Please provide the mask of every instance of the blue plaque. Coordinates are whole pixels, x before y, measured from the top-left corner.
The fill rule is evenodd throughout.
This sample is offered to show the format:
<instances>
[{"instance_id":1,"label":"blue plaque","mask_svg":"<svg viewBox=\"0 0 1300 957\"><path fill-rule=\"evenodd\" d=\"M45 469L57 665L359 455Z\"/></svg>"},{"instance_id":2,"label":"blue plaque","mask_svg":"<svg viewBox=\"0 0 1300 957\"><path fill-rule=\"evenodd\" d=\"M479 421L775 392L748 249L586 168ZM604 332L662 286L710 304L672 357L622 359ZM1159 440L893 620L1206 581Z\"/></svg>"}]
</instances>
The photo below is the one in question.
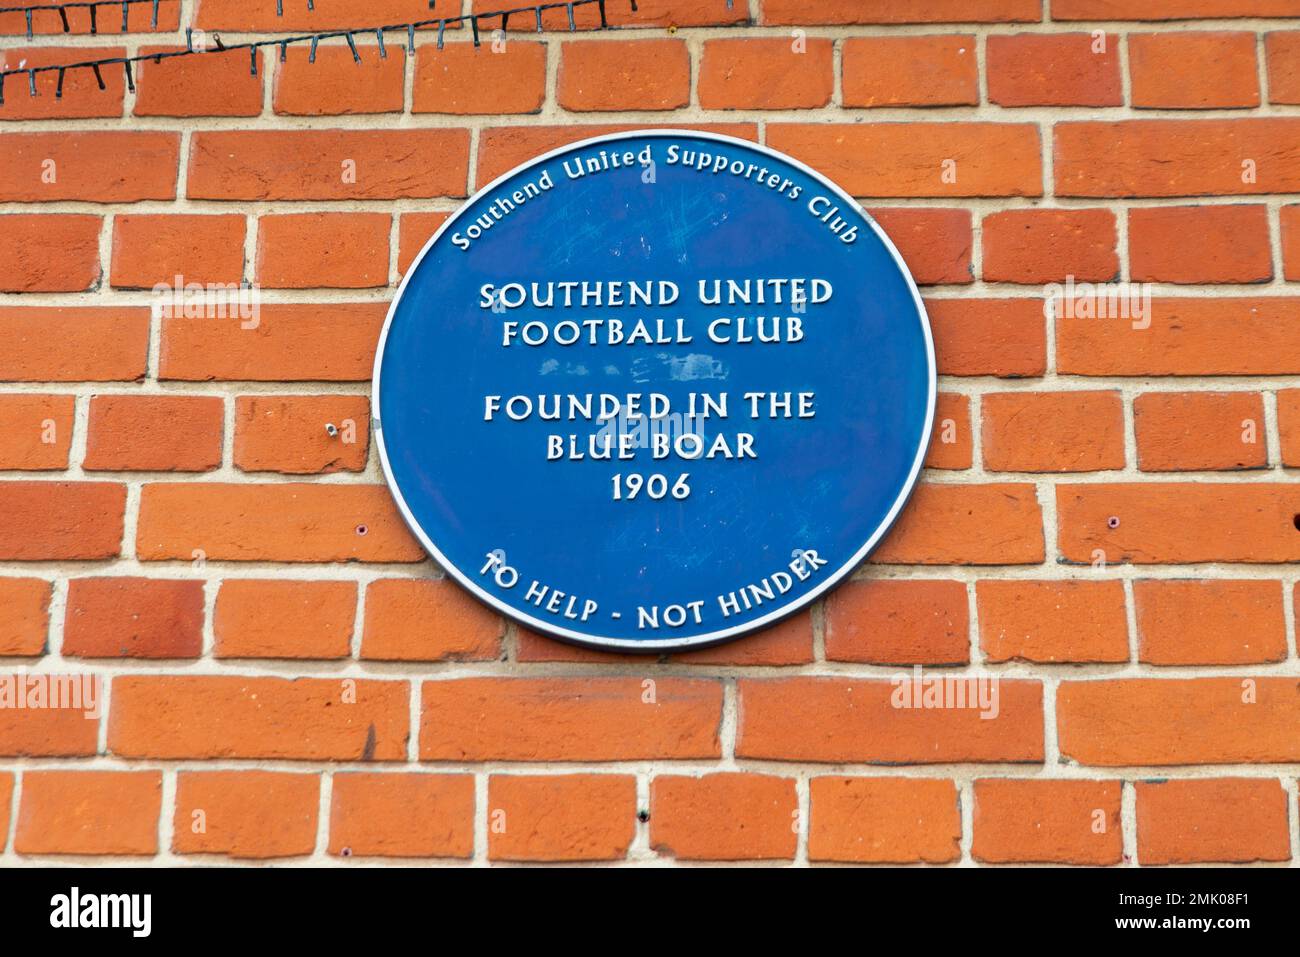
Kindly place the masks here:
<instances>
[{"instance_id":1,"label":"blue plaque","mask_svg":"<svg viewBox=\"0 0 1300 957\"><path fill-rule=\"evenodd\" d=\"M915 285L893 244L854 201L820 173L753 142L676 129L613 134L566 146L519 167L480 191L442 226L409 269L386 319L374 370L375 438L386 478L405 519L433 557L475 596L529 628L581 644L634 652L677 650L713 644L761 628L809 604L851 573L888 531L915 485L929 441L935 402L935 361L928 321Z\"/></svg>"}]
</instances>

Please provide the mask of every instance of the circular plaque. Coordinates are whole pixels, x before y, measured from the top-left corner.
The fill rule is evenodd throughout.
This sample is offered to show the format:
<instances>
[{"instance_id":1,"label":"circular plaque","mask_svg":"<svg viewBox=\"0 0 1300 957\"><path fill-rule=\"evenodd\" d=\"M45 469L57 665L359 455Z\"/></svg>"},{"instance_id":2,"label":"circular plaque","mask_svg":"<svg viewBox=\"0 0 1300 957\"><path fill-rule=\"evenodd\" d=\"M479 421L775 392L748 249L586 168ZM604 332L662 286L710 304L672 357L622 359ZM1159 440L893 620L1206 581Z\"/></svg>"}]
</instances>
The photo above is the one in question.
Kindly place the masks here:
<instances>
[{"instance_id":1,"label":"circular plaque","mask_svg":"<svg viewBox=\"0 0 1300 957\"><path fill-rule=\"evenodd\" d=\"M914 283L892 243L852 199L823 176L787 156L746 141L698 132L667 130L615 134L574 143L519 166L479 192L444 223L409 269L386 319L374 369L375 436L386 479L409 525L435 559L478 598L529 628L581 644L621 650L676 650L712 644L761 628L805 606L850 574L897 520L921 469L935 410L935 363L928 321Z\"/></svg>"}]
</instances>

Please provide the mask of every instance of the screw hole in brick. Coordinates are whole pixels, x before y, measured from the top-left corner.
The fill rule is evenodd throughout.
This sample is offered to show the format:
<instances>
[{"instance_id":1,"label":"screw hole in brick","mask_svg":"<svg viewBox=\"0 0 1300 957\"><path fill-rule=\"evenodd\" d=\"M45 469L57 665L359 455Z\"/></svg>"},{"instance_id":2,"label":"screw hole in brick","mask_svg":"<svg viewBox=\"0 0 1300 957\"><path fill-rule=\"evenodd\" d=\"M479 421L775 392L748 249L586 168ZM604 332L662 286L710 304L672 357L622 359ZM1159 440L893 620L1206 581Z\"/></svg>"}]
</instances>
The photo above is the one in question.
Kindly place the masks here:
<instances>
[{"instance_id":1,"label":"screw hole in brick","mask_svg":"<svg viewBox=\"0 0 1300 957\"><path fill-rule=\"evenodd\" d=\"M368 527L363 524L356 526L356 534L361 536L365 536L368 531Z\"/></svg>"},{"instance_id":2,"label":"screw hole in brick","mask_svg":"<svg viewBox=\"0 0 1300 957\"><path fill-rule=\"evenodd\" d=\"M1300 530L1300 514L1295 514L1293 517L1293 526L1298 530Z\"/></svg>"},{"instance_id":3,"label":"screw hole in brick","mask_svg":"<svg viewBox=\"0 0 1300 957\"><path fill-rule=\"evenodd\" d=\"M1120 520L1118 516L1110 516L1107 521L1108 528L1113 529L1119 528Z\"/></svg>"}]
</instances>

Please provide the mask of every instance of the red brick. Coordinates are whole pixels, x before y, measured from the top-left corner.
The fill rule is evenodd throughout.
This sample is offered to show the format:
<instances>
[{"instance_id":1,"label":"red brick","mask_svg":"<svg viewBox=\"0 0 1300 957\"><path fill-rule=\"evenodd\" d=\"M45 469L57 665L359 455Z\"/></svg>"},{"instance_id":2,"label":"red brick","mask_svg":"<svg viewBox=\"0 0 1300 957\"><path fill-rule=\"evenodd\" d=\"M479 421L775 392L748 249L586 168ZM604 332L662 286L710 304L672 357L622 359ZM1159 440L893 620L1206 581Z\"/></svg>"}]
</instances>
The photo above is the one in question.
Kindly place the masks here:
<instances>
[{"instance_id":1,"label":"red brick","mask_svg":"<svg viewBox=\"0 0 1300 957\"><path fill-rule=\"evenodd\" d=\"M972 245L972 222L969 210L916 207L869 209L870 214L887 234L902 256L915 281L920 285L935 284L966 284L973 281L971 261Z\"/></svg>"},{"instance_id":2,"label":"red brick","mask_svg":"<svg viewBox=\"0 0 1300 957\"><path fill-rule=\"evenodd\" d=\"M0 231L0 292L80 292L93 288L100 280L99 237L102 220L99 216L62 214L46 215L9 213L4 218L5 229Z\"/></svg>"},{"instance_id":3,"label":"red brick","mask_svg":"<svg viewBox=\"0 0 1300 957\"><path fill-rule=\"evenodd\" d=\"M91 560L114 558L119 554L123 532L126 489L122 484L100 482L0 481L0 560L23 561Z\"/></svg>"},{"instance_id":4,"label":"red brick","mask_svg":"<svg viewBox=\"0 0 1300 957\"><path fill-rule=\"evenodd\" d=\"M990 863L1042 863L1098 866L1118 864L1122 861L1121 781L981 779L974 782L974 798L972 856L978 861Z\"/></svg>"},{"instance_id":5,"label":"red brick","mask_svg":"<svg viewBox=\"0 0 1300 957\"><path fill-rule=\"evenodd\" d=\"M451 580L394 579L374 581L367 586L365 616L360 657L364 659L407 661L490 660L500 657L504 623L501 617L476 600Z\"/></svg>"},{"instance_id":6,"label":"red brick","mask_svg":"<svg viewBox=\"0 0 1300 957\"><path fill-rule=\"evenodd\" d=\"M152 10L150 5L139 4L128 7L128 33L159 32L175 32L179 26L180 0L160 0L157 27L152 26ZM61 19L54 10L44 11L38 8L55 5L55 0L33 0L27 5L37 8L31 24L33 33L39 35L65 33ZM89 9L73 7L67 10L69 34L88 34L92 31ZM120 34L122 25L121 9L109 8L112 12L105 16L105 9L100 9L95 26L98 34ZM0 14L0 36L24 34L26 30L24 13ZM10 9L19 5L10 4Z\"/></svg>"},{"instance_id":7,"label":"red brick","mask_svg":"<svg viewBox=\"0 0 1300 957\"><path fill-rule=\"evenodd\" d=\"M706 40L703 44L698 86L699 103L705 109L813 109L827 106L833 93L833 40L826 38L779 38L759 38Z\"/></svg>"},{"instance_id":8,"label":"red brick","mask_svg":"<svg viewBox=\"0 0 1300 957\"><path fill-rule=\"evenodd\" d=\"M249 56L243 51L226 55L182 56L143 61L138 66L137 93L133 112L135 116L191 117L200 116L225 116L248 117L260 115L263 103L263 79L266 59L261 52L257 53L257 76L251 73ZM185 50L185 46L145 46L139 52L145 55Z\"/></svg>"},{"instance_id":9,"label":"red brick","mask_svg":"<svg viewBox=\"0 0 1300 957\"><path fill-rule=\"evenodd\" d=\"M320 787L320 775L257 771L227 771L205 772L183 771L177 777L172 849L177 854L220 854L239 859L267 859L309 855L315 849Z\"/></svg>"},{"instance_id":10,"label":"red brick","mask_svg":"<svg viewBox=\"0 0 1300 957\"><path fill-rule=\"evenodd\" d=\"M952 0L939 4L929 0L823 0L812 7L804 0L764 0L761 23L776 25L864 24L978 22L1033 22L1042 19L1042 0Z\"/></svg>"},{"instance_id":11,"label":"red brick","mask_svg":"<svg viewBox=\"0 0 1300 957\"><path fill-rule=\"evenodd\" d=\"M32 578L0 578L0 656L33 657L44 653L47 641L49 618L49 605L52 591L50 582ZM5 804L0 799L0 808Z\"/></svg>"},{"instance_id":12,"label":"red brick","mask_svg":"<svg viewBox=\"0 0 1300 957\"><path fill-rule=\"evenodd\" d=\"M1300 118L1275 118L1179 120L1134 120L1110 122L1061 122L1054 125L1055 193L1065 197L1156 197L1258 194L1300 192L1300 155L1291 148L1300 134ZM1254 164L1254 177L1249 175L1248 161Z\"/></svg>"},{"instance_id":13,"label":"red brick","mask_svg":"<svg viewBox=\"0 0 1300 957\"><path fill-rule=\"evenodd\" d=\"M1038 210L1030 209L998 212L986 216L982 222L983 278L987 281L1038 284L1064 280L1071 275L1077 281L1112 280L1118 277L1117 234L1114 212L1104 209Z\"/></svg>"},{"instance_id":14,"label":"red brick","mask_svg":"<svg viewBox=\"0 0 1300 957\"><path fill-rule=\"evenodd\" d=\"M243 471L271 471L292 474L319 474L343 471L364 471L368 457L370 426L370 406L367 396L329 394L296 396L274 395L237 397L235 412L234 464ZM327 428L332 425L337 431L332 436Z\"/></svg>"},{"instance_id":15,"label":"red brick","mask_svg":"<svg viewBox=\"0 0 1300 957\"><path fill-rule=\"evenodd\" d=\"M1291 390L1278 390L1277 395L1278 416L1282 464L1289 467L1300 467L1300 388Z\"/></svg>"},{"instance_id":16,"label":"red brick","mask_svg":"<svg viewBox=\"0 0 1300 957\"><path fill-rule=\"evenodd\" d=\"M1275 581L1233 580L1140 580L1133 583L1140 661L1157 665L1226 665L1281 661L1287 657L1286 627L1282 602L1283 585Z\"/></svg>"},{"instance_id":17,"label":"red brick","mask_svg":"<svg viewBox=\"0 0 1300 957\"><path fill-rule=\"evenodd\" d=\"M690 652L662 656L660 660L674 663L705 666L721 665L738 666L782 666L810 663L813 659L813 630L811 614L803 613L789 617L772 626L748 635L744 639ZM516 630L516 660L522 662L569 662L642 664L647 660L644 655L633 653L613 653L564 643L519 626Z\"/></svg>"},{"instance_id":18,"label":"red brick","mask_svg":"<svg viewBox=\"0 0 1300 957\"><path fill-rule=\"evenodd\" d=\"M419 751L421 760L454 761L605 761L662 758L717 758L720 754L718 728L721 720L722 690L717 681L674 678L483 678L434 680L423 683Z\"/></svg>"},{"instance_id":19,"label":"red brick","mask_svg":"<svg viewBox=\"0 0 1300 957\"><path fill-rule=\"evenodd\" d=\"M926 468L953 470L962 470L971 468L973 453L973 432L970 420L970 402L968 396L949 393L938 393L937 398L934 425L930 445L924 464Z\"/></svg>"},{"instance_id":20,"label":"red brick","mask_svg":"<svg viewBox=\"0 0 1300 957\"><path fill-rule=\"evenodd\" d=\"M1006 107L1049 106L1117 106L1123 103L1118 50L1119 38L1111 33L1099 38L1090 33L1069 33L1047 34L1024 33L1012 35L991 35L986 44L988 91L990 102Z\"/></svg>"},{"instance_id":21,"label":"red brick","mask_svg":"<svg viewBox=\"0 0 1300 957\"><path fill-rule=\"evenodd\" d=\"M1300 205L1282 207L1279 211L1280 230L1283 253L1282 257L1284 277L1289 280L1300 280Z\"/></svg>"},{"instance_id":22,"label":"red brick","mask_svg":"<svg viewBox=\"0 0 1300 957\"><path fill-rule=\"evenodd\" d=\"M979 97L976 38L969 35L848 37L842 47L842 102L845 107L912 107L978 105Z\"/></svg>"},{"instance_id":23,"label":"red brick","mask_svg":"<svg viewBox=\"0 0 1300 957\"><path fill-rule=\"evenodd\" d=\"M1265 35L1265 53L1269 101L1276 104L1300 104L1300 31L1270 32Z\"/></svg>"},{"instance_id":24,"label":"red brick","mask_svg":"<svg viewBox=\"0 0 1300 957\"><path fill-rule=\"evenodd\" d=\"M605 11L607 22L613 26L638 27L678 27L743 24L749 21L749 14L744 3L728 5L728 0L639 0L635 10L626 2L607 2ZM580 30L594 30L600 28L600 15L594 3L573 9L574 25ZM566 11L561 8L545 10L543 14L543 27L551 31L569 31ZM519 13L509 19L508 30L536 30L536 19L529 13ZM504 7L500 0L471 0L470 9L479 12L499 11ZM485 28L501 24L499 17L482 21Z\"/></svg>"},{"instance_id":25,"label":"red brick","mask_svg":"<svg viewBox=\"0 0 1300 957\"><path fill-rule=\"evenodd\" d=\"M896 525L870 559L875 563L996 565L1001 564L1038 564L1045 558L1041 514L1032 484L990 484L968 485L924 483L918 486ZM999 530L996 539L987 533L991 527Z\"/></svg>"},{"instance_id":26,"label":"red brick","mask_svg":"<svg viewBox=\"0 0 1300 957\"><path fill-rule=\"evenodd\" d=\"M651 658L631 652L621 652L605 651L561 641L536 632L521 625L515 625L515 660L526 663L551 662L606 664L623 664L635 666L648 660L664 660L663 657Z\"/></svg>"},{"instance_id":27,"label":"red brick","mask_svg":"<svg viewBox=\"0 0 1300 957\"><path fill-rule=\"evenodd\" d=\"M390 217L389 213L305 213L261 216L259 220L257 259L257 281L265 288L370 288L388 285Z\"/></svg>"},{"instance_id":28,"label":"red brick","mask_svg":"<svg viewBox=\"0 0 1300 957\"><path fill-rule=\"evenodd\" d=\"M100 71L105 87L102 91L92 71L85 69L67 71L63 74L61 96L59 92L60 79L57 71L38 73L34 79L38 96L31 97L28 76L21 75L5 78L7 98L0 112L0 121L35 120L60 120L122 117L125 79L123 69L111 67ZM42 47L7 48L0 57L0 71L63 64L89 59L85 47ZM124 56L123 47L94 47L94 59ZM37 19L45 19L38 14L33 20L33 33L37 32ZM46 15L56 23L60 22L56 14ZM1 25L6 15L0 14ZM69 25L73 11L69 10Z\"/></svg>"},{"instance_id":29,"label":"red brick","mask_svg":"<svg viewBox=\"0 0 1300 957\"><path fill-rule=\"evenodd\" d=\"M798 826L797 798L793 779L748 773L717 773L700 776L657 775L651 783L650 844L661 855L682 860L732 860L793 859L796 850Z\"/></svg>"},{"instance_id":30,"label":"red brick","mask_svg":"<svg viewBox=\"0 0 1300 957\"><path fill-rule=\"evenodd\" d=\"M21 798L13 847L18 854L151 855L157 853L162 781L159 771L120 772L108 771L27 771L23 774Z\"/></svg>"},{"instance_id":31,"label":"red brick","mask_svg":"<svg viewBox=\"0 0 1300 957\"><path fill-rule=\"evenodd\" d=\"M0 470L38 471L67 469L68 465L75 401L74 396L18 393L0 396Z\"/></svg>"},{"instance_id":32,"label":"red brick","mask_svg":"<svg viewBox=\"0 0 1300 957\"><path fill-rule=\"evenodd\" d=\"M480 132L476 180L479 188L527 161L567 144L593 137L619 132L660 128L687 129L723 134L758 142L757 125L752 123L706 124L582 124L553 126L525 125L484 129Z\"/></svg>"},{"instance_id":33,"label":"red brick","mask_svg":"<svg viewBox=\"0 0 1300 957\"><path fill-rule=\"evenodd\" d=\"M1069 581L985 580L976 584L981 646L987 661L998 663L1015 660L1045 663L1106 663L1130 660L1124 587L1122 581Z\"/></svg>"},{"instance_id":34,"label":"red brick","mask_svg":"<svg viewBox=\"0 0 1300 957\"><path fill-rule=\"evenodd\" d=\"M1245 863L1259 861L1287 861L1291 859L1288 819L1289 794L1277 779L1222 778L1214 779L1146 781L1135 784L1136 800L1138 862L1143 865L1206 863Z\"/></svg>"},{"instance_id":35,"label":"red brick","mask_svg":"<svg viewBox=\"0 0 1300 957\"><path fill-rule=\"evenodd\" d=\"M560 64L556 84L556 100L563 109L577 112L643 110L657 111L674 109L687 105L690 97L690 59L685 42L679 39L621 40L578 40L562 42Z\"/></svg>"},{"instance_id":36,"label":"red brick","mask_svg":"<svg viewBox=\"0 0 1300 957\"><path fill-rule=\"evenodd\" d=\"M1296 11L1293 0L1145 0L1140 4L1134 4L1126 0L1053 0L1051 15L1054 20L1110 20L1153 21L1196 18L1268 17L1293 15Z\"/></svg>"},{"instance_id":37,"label":"red brick","mask_svg":"<svg viewBox=\"0 0 1300 957\"><path fill-rule=\"evenodd\" d=\"M1259 205L1233 205L1168 206L1131 209L1127 212L1131 280L1182 283L1241 283L1264 282L1272 278L1272 260L1267 206ZM1186 242L1188 236L1196 236L1195 243Z\"/></svg>"},{"instance_id":38,"label":"red brick","mask_svg":"<svg viewBox=\"0 0 1300 957\"><path fill-rule=\"evenodd\" d=\"M469 137L467 129L438 129L268 130L196 131L191 142L187 192L190 199L241 200L313 200L422 198L466 195ZM5 183L0 178L0 198Z\"/></svg>"},{"instance_id":39,"label":"red brick","mask_svg":"<svg viewBox=\"0 0 1300 957\"><path fill-rule=\"evenodd\" d=\"M1065 485L1056 487L1060 552L1068 562L1092 562L1100 550L1108 563L1129 562L1136 564L1180 564L1200 562L1300 562L1300 540L1294 518L1300 511L1300 487L1294 484L1148 483ZM1118 519L1117 526L1110 528L1111 518Z\"/></svg>"},{"instance_id":40,"label":"red brick","mask_svg":"<svg viewBox=\"0 0 1300 957\"><path fill-rule=\"evenodd\" d=\"M440 212L435 213L403 213L399 215L398 240L398 274L405 274L424 247L451 214Z\"/></svg>"},{"instance_id":41,"label":"red brick","mask_svg":"<svg viewBox=\"0 0 1300 957\"><path fill-rule=\"evenodd\" d=\"M260 306L254 315L244 319L228 313L229 318L171 316L163 318L159 378L189 381L233 380L240 381L316 381L367 382L372 374L375 351L387 309L386 302L362 303L277 304Z\"/></svg>"},{"instance_id":42,"label":"red brick","mask_svg":"<svg viewBox=\"0 0 1300 957\"><path fill-rule=\"evenodd\" d=\"M475 778L467 774L373 773L337 773L333 777L330 823L329 853L336 856L387 857L470 858L474 849Z\"/></svg>"},{"instance_id":43,"label":"red brick","mask_svg":"<svg viewBox=\"0 0 1300 957\"><path fill-rule=\"evenodd\" d=\"M284 63L277 60L273 92L273 108L276 114L316 116L323 115L401 113L404 107L404 46L395 43L385 45L387 56L380 58L377 44L357 45L360 62L356 62L350 49L341 42L317 47L311 63L312 53L306 45L287 48Z\"/></svg>"},{"instance_id":44,"label":"red brick","mask_svg":"<svg viewBox=\"0 0 1300 957\"><path fill-rule=\"evenodd\" d=\"M204 600L203 582L198 580L170 580L124 577L74 578L69 582L62 651L66 657L176 659L200 657L203 642Z\"/></svg>"},{"instance_id":45,"label":"red brick","mask_svg":"<svg viewBox=\"0 0 1300 957\"><path fill-rule=\"evenodd\" d=\"M774 625L746 636L742 641L726 643L694 651L670 655L667 660L673 663L697 665L761 666L782 666L810 663L813 659L813 626L811 614L806 612L788 617Z\"/></svg>"},{"instance_id":46,"label":"red brick","mask_svg":"<svg viewBox=\"0 0 1300 957\"><path fill-rule=\"evenodd\" d=\"M1142 471L1223 470L1263 468L1267 463L1263 400L1261 394L1244 392L1189 392L1185 393L1144 393L1134 399L1134 418L1139 466Z\"/></svg>"},{"instance_id":47,"label":"red brick","mask_svg":"<svg viewBox=\"0 0 1300 957\"><path fill-rule=\"evenodd\" d=\"M1300 698L1296 695L1295 678L1220 677L1172 680L1142 678L1061 682L1057 692L1057 726L1062 756L1081 764L1104 766L1165 766L1203 764L1294 763L1300 756Z\"/></svg>"},{"instance_id":48,"label":"red brick","mask_svg":"<svg viewBox=\"0 0 1300 957\"><path fill-rule=\"evenodd\" d=\"M356 0L314 0L312 5L286 0L282 14L277 13L277 4L249 3L245 0L200 0L194 24L202 30L233 32L297 33L303 31L347 30L358 25ZM436 13L431 13L427 0L367 0L364 22L382 24L414 22L444 14L444 7L439 3Z\"/></svg>"},{"instance_id":49,"label":"red brick","mask_svg":"<svg viewBox=\"0 0 1300 957\"><path fill-rule=\"evenodd\" d=\"M827 660L904 665L920 664L929 665L962 664L969 662L970 642L969 616L966 586L960 581L850 580L828 595L825 606L825 653Z\"/></svg>"},{"instance_id":50,"label":"red brick","mask_svg":"<svg viewBox=\"0 0 1300 957\"><path fill-rule=\"evenodd\" d=\"M611 861L624 859L635 835L637 807L636 778L630 775L600 774L548 775L492 775L489 780L488 801L488 855L491 860L539 862Z\"/></svg>"},{"instance_id":51,"label":"red brick","mask_svg":"<svg viewBox=\"0 0 1300 957\"><path fill-rule=\"evenodd\" d=\"M809 860L849 863L949 863L960 859L961 826L958 793L951 780L817 776L810 780L810 818L808 836Z\"/></svg>"},{"instance_id":52,"label":"red brick","mask_svg":"<svg viewBox=\"0 0 1300 957\"><path fill-rule=\"evenodd\" d=\"M447 43L441 51L426 45L417 48L413 92L412 113L437 113L459 115L489 114L493 115L538 113L545 99L546 77L546 44L512 39L502 47L482 46L475 48L472 43Z\"/></svg>"},{"instance_id":53,"label":"red brick","mask_svg":"<svg viewBox=\"0 0 1300 957\"><path fill-rule=\"evenodd\" d=\"M735 753L737 757L802 762L885 764L976 763L1040 763L1043 759L1042 688L1037 681L1005 680L998 682L997 717L983 719L979 708L895 708L893 700L899 694L924 692L910 676L887 680L817 677L738 680L739 720ZM954 680L970 681L959 674Z\"/></svg>"},{"instance_id":54,"label":"red brick","mask_svg":"<svg viewBox=\"0 0 1300 957\"><path fill-rule=\"evenodd\" d=\"M214 396L144 395L94 395L90 403L88 440L83 467L89 471L168 471L201 472L221 466L224 423L224 399Z\"/></svg>"},{"instance_id":55,"label":"red brick","mask_svg":"<svg viewBox=\"0 0 1300 957\"><path fill-rule=\"evenodd\" d=\"M0 202L51 202L69 200L109 203L121 203L152 199L167 200L175 198L181 134L174 132L63 131L59 132L7 132L0 140Z\"/></svg>"},{"instance_id":56,"label":"red brick","mask_svg":"<svg viewBox=\"0 0 1300 957\"><path fill-rule=\"evenodd\" d=\"M1300 297L1201 298L1152 299L1150 312L1139 320L1058 317L1057 322L1057 370L1060 374L1116 376L1281 375L1300 373L1300 338L1294 335L1295 323L1300 320Z\"/></svg>"},{"instance_id":57,"label":"red brick","mask_svg":"<svg viewBox=\"0 0 1300 957\"><path fill-rule=\"evenodd\" d=\"M122 758L191 759L280 759L366 761L405 761L409 724L407 682L350 678L288 679L270 677L122 675L114 678L108 732L108 750Z\"/></svg>"},{"instance_id":58,"label":"red brick","mask_svg":"<svg viewBox=\"0 0 1300 957\"><path fill-rule=\"evenodd\" d=\"M1082 472L1123 468L1125 464L1123 404L1119 393L1112 391L1071 391L1042 393L1022 392L991 393L983 396L981 410L984 466L991 471L1030 472Z\"/></svg>"},{"instance_id":59,"label":"red brick","mask_svg":"<svg viewBox=\"0 0 1300 957\"><path fill-rule=\"evenodd\" d=\"M806 163L832 179L853 196L872 197L1040 196L1043 190L1038 127L1033 125L979 122L923 123L900 122L875 124L773 123L767 129L767 144Z\"/></svg>"},{"instance_id":60,"label":"red brick","mask_svg":"<svg viewBox=\"0 0 1300 957\"><path fill-rule=\"evenodd\" d=\"M199 557L214 560L314 562L360 561L381 562L413 562L423 560L426 554L407 529L385 485L284 483L274 484L162 483L146 485L142 488L136 547L137 556L143 561L190 560Z\"/></svg>"},{"instance_id":61,"label":"red brick","mask_svg":"<svg viewBox=\"0 0 1300 957\"><path fill-rule=\"evenodd\" d=\"M357 584L345 581L313 581L226 579L217 595L214 616L215 657L221 658L339 659L349 656L357 602Z\"/></svg>"},{"instance_id":62,"label":"red brick","mask_svg":"<svg viewBox=\"0 0 1300 957\"><path fill-rule=\"evenodd\" d=\"M149 336L149 309L129 307L16 307L0 307L0 339L6 346L0 353L0 380L64 382L101 381L131 381L144 377L147 367Z\"/></svg>"},{"instance_id":63,"label":"red brick","mask_svg":"<svg viewBox=\"0 0 1300 957\"><path fill-rule=\"evenodd\" d=\"M1260 98L1255 52L1256 34L1246 32L1217 32L1203 31L1129 34L1128 49L1132 105L1137 108L1186 108L1203 109L1259 106Z\"/></svg>"},{"instance_id":64,"label":"red brick","mask_svg":"<svg viewBox=\"0 0 1300 957\"><path fill-rule=\"evenodd\" d=\"M13 708L7 707L0 709L0 757L80 757L96 755L98 747L99 720L105 700L106 689L102 680L77 678L65 683L63 702L74 707ZM38 691L31 687L23 688L15 682L12 675L4 675L4 683L15 696L26 693L26 700L38 700L35 695L44 693L46 702L53 700L58 686L43 684Z\"/></svg>"},{"instance_id":65,"label":"red brick","mask_svg":"<svg viewBox=\"0 0 1300 957\"><path fill-rule=\"evenodd\" d=\"M5 850L7 845L14 778L13 773L0 772L0 853Z\"/></svg>"},{"instance_id":66,"label":"red brick","mask_svg":"<svg viewBox=\"0 0 1300 957\"><path fill-rule=\"evenodd\" d=\"M245 220L244 215L120 214L115 216L109 280L114 288L150 289L159 283L176 289L178 276L182 283L235 284L243 279Z\"/></svg>"},{"instance_id":67,"label":"red brick","mask_svg":"<svg viewBox=\"0 0 1300 957\"><path fill-rule=\"evenodd\" d=\"M993 376L1013 378L1042 376L1046 370L1046 326L1042 300L1027 298L1003 299L925 299L925 305L935 342L937 368L940 375L969 376Z\"/></svg>"}]
</instances>

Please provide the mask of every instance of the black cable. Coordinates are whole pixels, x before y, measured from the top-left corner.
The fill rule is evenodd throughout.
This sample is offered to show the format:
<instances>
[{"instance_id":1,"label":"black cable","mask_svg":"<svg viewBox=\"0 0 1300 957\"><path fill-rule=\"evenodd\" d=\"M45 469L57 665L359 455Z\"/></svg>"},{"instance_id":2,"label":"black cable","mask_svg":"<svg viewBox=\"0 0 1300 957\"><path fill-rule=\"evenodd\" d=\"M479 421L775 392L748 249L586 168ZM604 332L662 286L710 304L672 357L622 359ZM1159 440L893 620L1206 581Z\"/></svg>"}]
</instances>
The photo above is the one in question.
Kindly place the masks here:
<instances>
[{"instance_id":1,"label":"black cable","mask_svg":"<svg viewBox=\"0 0 1300 957\"><path fill-rule=\"evenodd\" d=\"M71 32L67 11L75 9L84 9L90 11L92 23L91 33L97 33L97 10L102 7L120 7L122 12L121 33L128 33L129 21L129 11L132 6L151 4L151 29L157 29L159 6L163 0L68 0L68 2L51 5L0 7L0 14L11 13L24 13L28 23L27 38L32 39L32 15L36 12L57 12L60 16L64 33ZM283 0L276 0L276 16L283 16ZM314 10L314 0L306 0L308 10ZM436 0L428 0L429 9L435 9Z\"/></svg>"},{"instance_id":2,"label":"black cable","mask_svg":"<svg viewBox=\"0 0 1300 957\"><path fill-rule=\"evenodd\" d=\"M595 4L599 7L602 30L608 26L605 14L607 0L554 0L515 8L420 20L407 23L327 31L226 45L216 38L217 48L194 48L192 28L186 28L186 49L125 57L113 57L0 71L0 105L4 104L4 81L8 76L28 74L30 96L37 96L35 80L38 73L57 72L61 78L67 70L92 69L103 90L102 66L123 65L128 85L134 90L131 64L151 60L161 64L162 59L245 50L250 50L250 72L256 76L256 51L265 47L280 46L282 62L288 43L310 42L312 63L319 40L345 38L357 63L361 62L353 36L358 33L375 33L382 47L382 33L404 30L413 49L416 29L438 26L437 48L443 49L443 37L447 25L468 22L472 28L474 46L481 46L479 22L499 21L504 29L511 16L518 14L535 14L538 32L542 30L542 13L554 9L567 10L570 31L576 30L574 8ZM158 0L75 0L57 6L0 8L0 13L27 12L29 32L32 10L58 11L66 19L66 9L87 8L91 14L92 34L95 29L95 10L101 6L122 6L124 10L131 4L150 2L157 6ZM637 12L637 0L629 0L631 11Z\"/></svg>"}]
</instances>

